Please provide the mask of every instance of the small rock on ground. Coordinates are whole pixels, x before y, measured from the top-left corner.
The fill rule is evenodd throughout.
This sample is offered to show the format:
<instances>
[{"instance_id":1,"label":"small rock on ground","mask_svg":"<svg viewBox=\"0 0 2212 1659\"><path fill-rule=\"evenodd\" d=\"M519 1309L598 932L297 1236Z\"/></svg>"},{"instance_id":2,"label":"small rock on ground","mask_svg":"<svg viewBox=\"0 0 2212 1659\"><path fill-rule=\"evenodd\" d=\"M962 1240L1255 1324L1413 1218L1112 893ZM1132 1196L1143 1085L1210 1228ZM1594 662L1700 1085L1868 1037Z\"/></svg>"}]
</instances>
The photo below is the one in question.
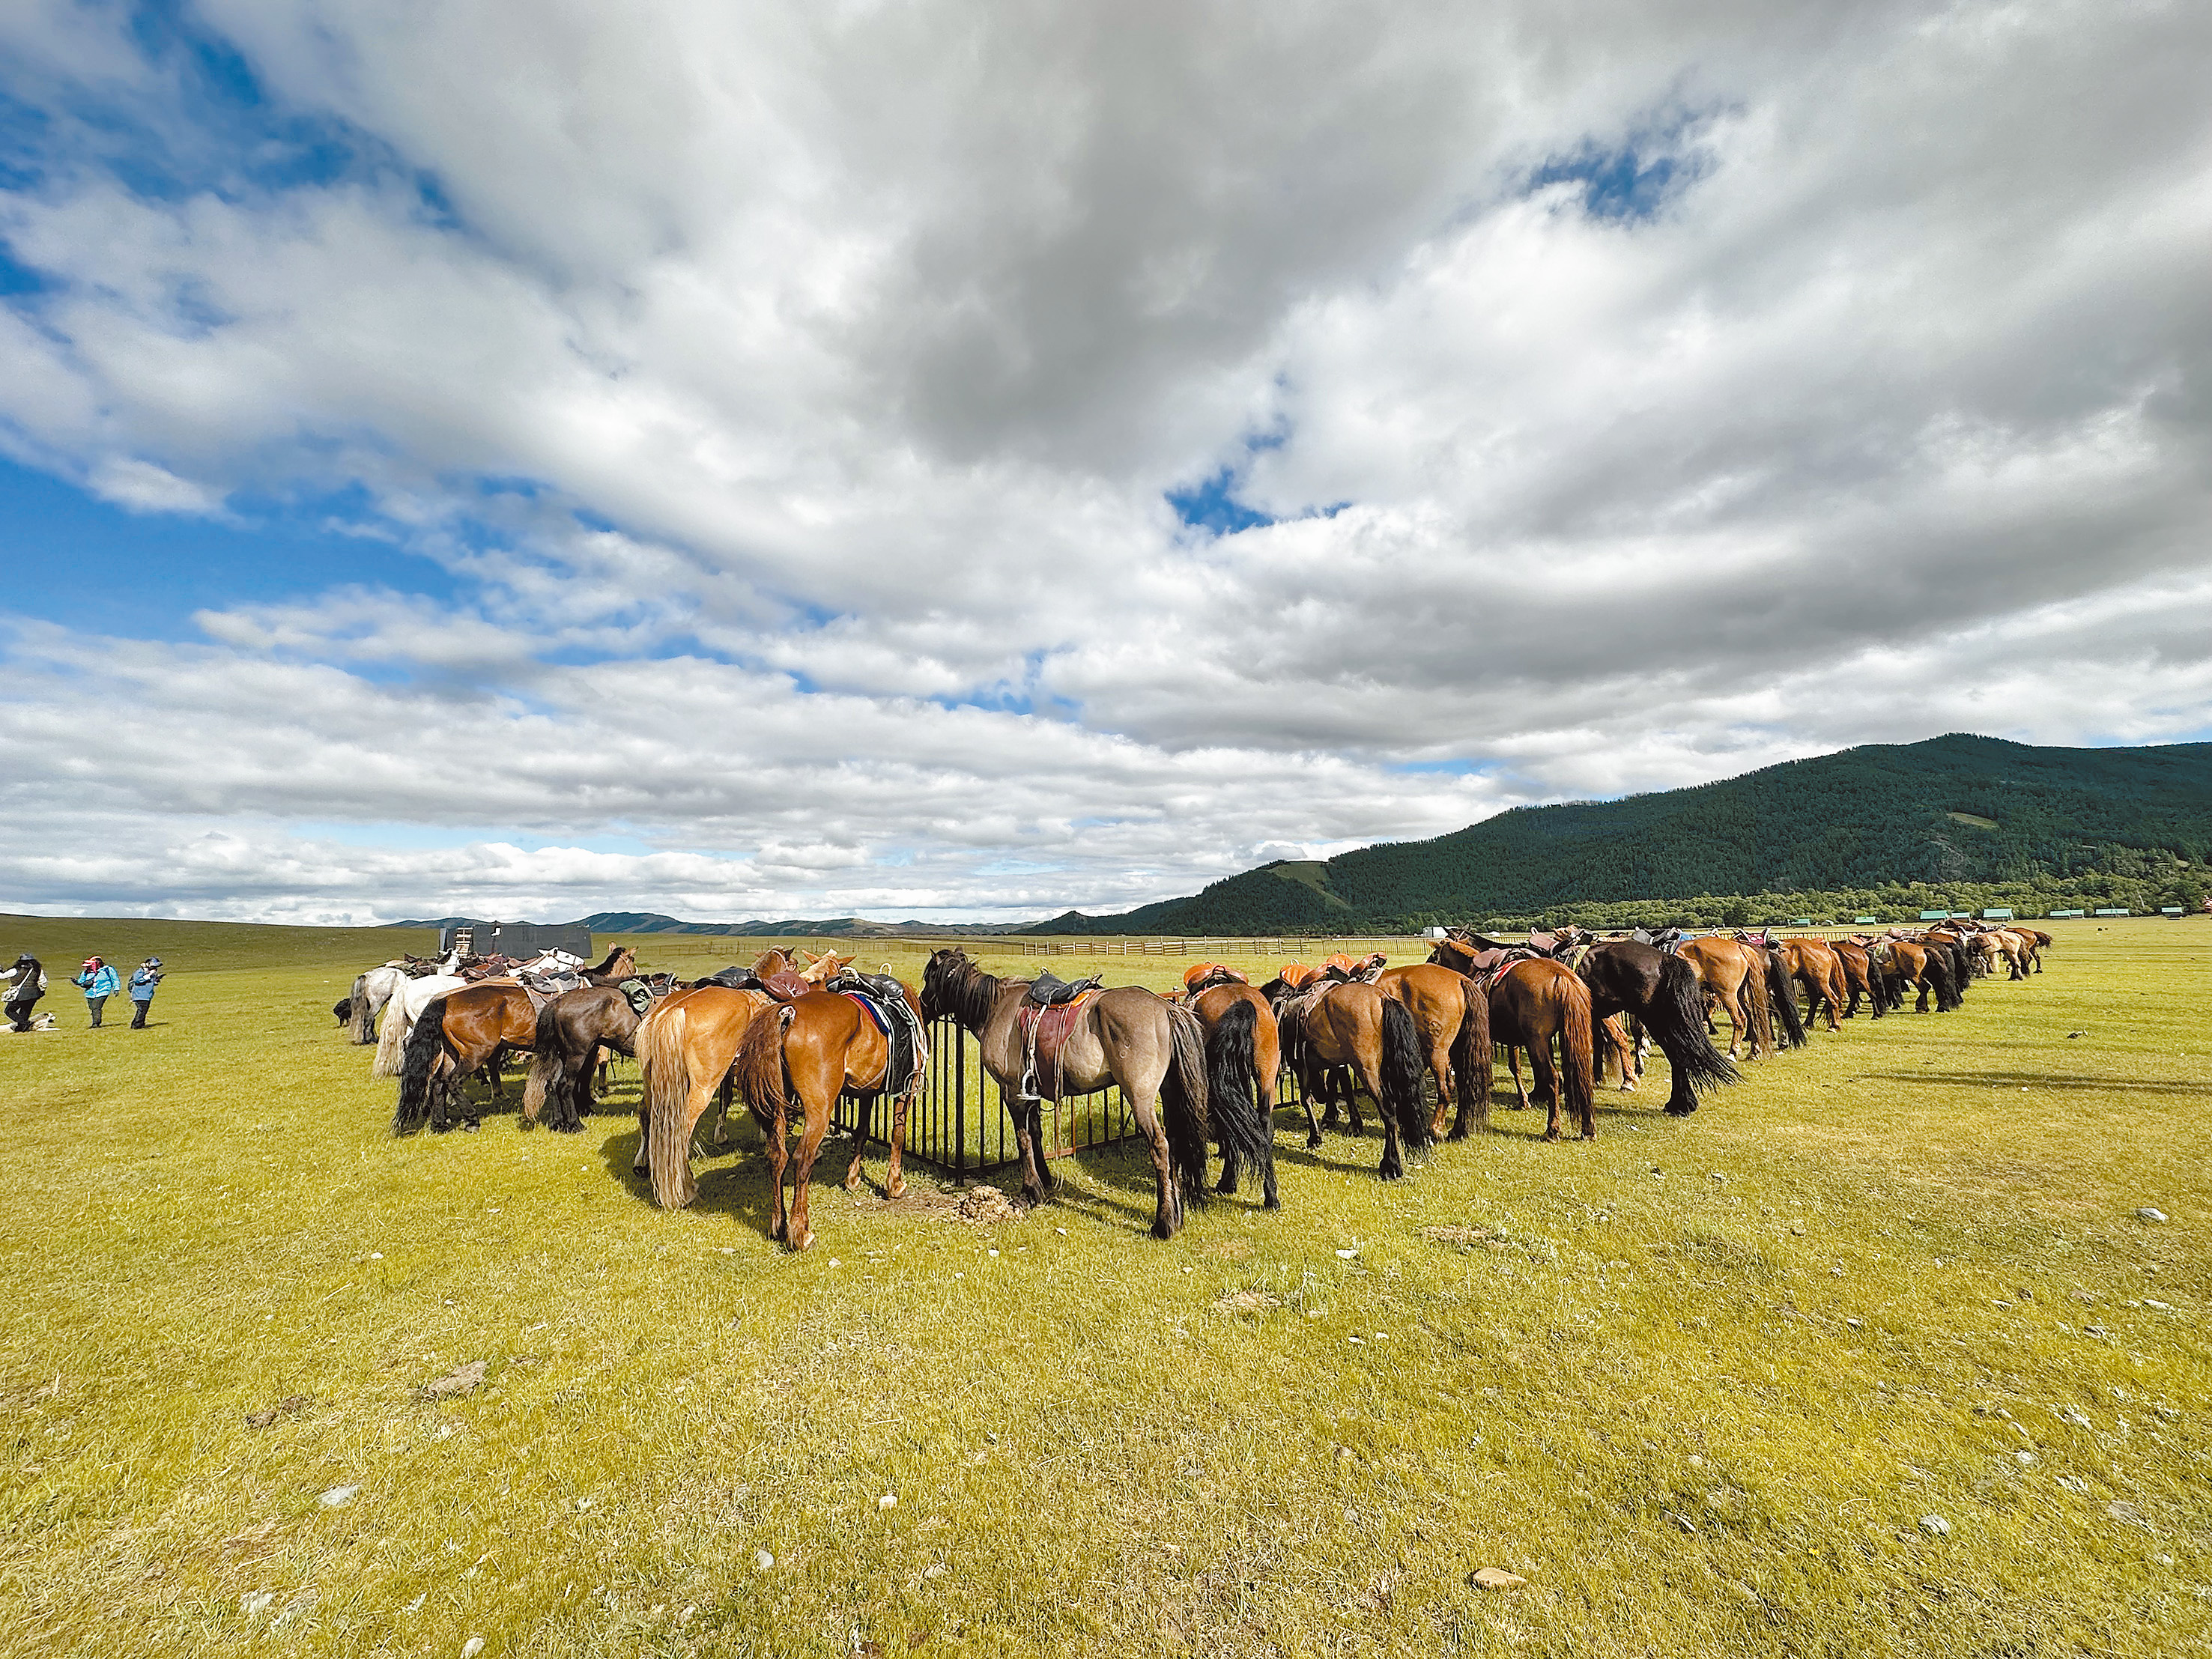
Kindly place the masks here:
<instances>
[{"instance_id":1,"label":"small rock on ground","mask_svg":"<svg viewBox=\"0 0 2212 1659\"><path fill-rule=\"evenodd\" d=\"M1918 1523L1921 1529L1931 1536L1937 1537L1948 1536L1951 1530L1950 1523L1942 1516L1931 1514L1921 1517Z\"/></svg>"},{"instance_id":2,"label":"small rock on ground","mask_svg":"<svg viewBox=\"0 0 2212 1659\"><path fill-rule=\"evenodd\" d=\"M1528 1582L1523 1577L1498 1567L1486 1567L1468 1574L1468 1582L1471 1586L1491 1590L1498 1590L1521 1586Z\"/></svg>"}]
</instances>

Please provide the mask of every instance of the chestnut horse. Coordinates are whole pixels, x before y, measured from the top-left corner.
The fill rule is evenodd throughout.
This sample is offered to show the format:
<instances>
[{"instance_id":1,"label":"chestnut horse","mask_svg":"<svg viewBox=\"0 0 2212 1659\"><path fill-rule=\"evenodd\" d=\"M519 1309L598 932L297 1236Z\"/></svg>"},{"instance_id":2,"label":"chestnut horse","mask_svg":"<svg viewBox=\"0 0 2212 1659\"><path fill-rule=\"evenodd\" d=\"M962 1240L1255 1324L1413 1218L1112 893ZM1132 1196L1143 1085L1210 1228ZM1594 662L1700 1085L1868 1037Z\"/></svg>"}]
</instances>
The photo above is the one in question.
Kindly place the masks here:
<instances>
[{"instance_id":1,"label":"chestnut horse","mask_svg":"<svg viewBox=\"0 0 2212 1659\"><path fill-rule=\"evenodd\" d=\"M1247 983L1217 984L1201 992L1187 1005L1203 1029L1210 1120L1218 1124L1223 1115L1222 1103L1228 1100L1251 1101L1257 1123L1265 1129L1259 1169L1262 1184L1264 1209L1280 1207L1272 1151L1276 1085L1281 1068L1281 1054L1275 1017L1264 994ZM1213 1190L1226 1196L1237 1192L1242 1161L1237 1136L1217 1130L1224 1170Z\"/></svg>"},{"instance_id":2,"label":"chestnut horse","mask_svg":"<svg viewBox=\"0 0 2212 1659\"><path fill-rule=\"evenodd\" d=\"M1433 961L1384 970L1375 982L1380 991L1407 1007L1425 1051L1427 1066L1437 1081L1437 1107L1431 1126L1432 1138L1443 1138L1447 1111L1454 1112L1449 1137L1455 1141L1467 1137L1474 1096L1485 1097L1481 1114L1486 1121L1493 1059L1488 998L1464 974Z\"/></svg>"},{"instance_id":3,"label":"chestnut horse","mask_svg":"<svg viewBox=\"0 0 2212 1659\"><path fill-rule=\"evenodd\" d=\"M642 1073L639 1137L633 1172L649 1176L656 1201L664 1208L681 1208L695 1201L698 1189L690 1167L696 1127L720 1090L720 1101L710 1146L720 1151L726 1127L726 1109L732 1094L732 1066L746 1032L762 1014L777 1005L766 992L705 984L677 993L650 1012L634 1039ZM858 1181L862 1141L847 1177L848 1188Z\"/></svg>"},{"instance_id":4,"label":"chestnut horse","mask_svg":"<svg viewBox=\"0 0 2212 1659\"><path fill-rule=\"evenodd\" d=\"M1828 1030L1840 1030L1839 1012L1846 999L1846 981L1844 966L1833 946L1825 939L1807 936L1794 936L1777 940L1773 946L1790 979L1805 988L1808 999L1804 1018L1809 1022L1826 1008ZM1795 985L1789 991L1794 1001Z\"/></svg>"},{"instance_id":5,"label":"chestnut horse","mask_svg":"<svg viewBox=\"0 0 2212 1659\"><path fill-rule=\"evenodd\" d=\"M1753 1056L1775 1053L1765 951L1732 939L1710 937L1684 941L1676 954L1692 969L1706 994L1729 1018L1732 1041L1727 1054L1730 1060L1741 1060L1747 1047Z\"/></svg>"},{"instance_id":6,"label":"chestnut horse","mask_svg":"<svg viewBox=\"0 0 2212 1659\"><path fill-rule=\"evenodd\" d=\"M1876 945L1875 954L1892 987L1893 1006L1902 1007L1902 988L1906 985L1917 986L1918 993L1915 1012L1928 1013L1932 992L1936 1012L1947 1012L1959 1006L1951 957L1947 951L1923 942L1891 939Z\"/></svg>"},{"instance_id":7,"label":"chestnut horse","mask_svg":"<svg viewBox=\"0 0 2212 1659\"><path fill-rule=\"evenodd\" d=\"M1117 1083L1151 1153L1158 1188L1153 1236L1170 1238L1182 1226L1186 1203L1203 1200L1208 1136L1216 1127L1237 1144L1240 1157L1261 1168L1272 1159L1272 1138L1245 1099L1210 1100L1202 1032L1196 1014L1141 987L1126 986L1105 989L1080 1006L1053 1067L1054 1088L1062 1095L1084 1095ZM982 970L962 949L940 949L932 953L925 969L921 1007L928 1018L951 1017L978 1040L982 1067L998 1081L1005 1109L1015 1126L1025 1200L1040 1203L1053 1186L1042 1152L1042 1101L1021 1095L1028 1050L1020 1016L1030 981L999 978Z\"/></svg>"},{"instance_id":8,"label":"chestnut horse","mask_svg":"<svg viewBox=\"0 0 2212 1659\"><path fill-rule=\"evenodd\" d=\"M1492 1041L1509 1048L1528 1049L1536 1088L1550 1094L1550 1112L1546 1139L1559 1139L1563 1104L1578 1118L1583 1139L1595 1138L1593 1005L1589 988L1562 963L1538 957L1510 963L1493 976L1488 986ZM1556 1068L1552 1048L1556 1039L1560 1054ZM1482 1114L1481 1127L1487 1128L1487 1110Z\"/></svg>"},{"instance_id":9,"label":"chestnut horse","mask_svg":"<svg viewBox=\"0 0 2212 1659\"><path fill-rule=\"evenodd\" d=\"M527 993L514 981L489 981L465 986L430 1000L413 1023L404 1051L398 1102L392 1129L396 1136L427 1127L442 1133L458 1122L474 1130L481 1115L461 1091L463 1079L489 1066L495 1096L502 1093L496 1068L507 1049L532 1050L538 1019Z\"/></svg>"},{"instance_id":10,"label":"chestnut horse","mask_svg":"<svg viewBox=\"0 0 2212 1659\"><path fill-rule=\"evenodd\" d=\"M847 1186L855 1185L867 1142L875 1097L885 1091L894 1052L890 1040L848 995L816 989L754 1018L739 1046L734 1066L738 1090L765 1134L773 1191L769 1237L801 1253L815 1242L808 1218L811 1169L841 1094L849 1089L862 1099L862 1116ZM886 1196L897 1197L906 1186L901 1170L908 1109L927 1069L927 1052L916 1052L915 1070L893 1100ZM787 1144L794 1104L804 1116L796 1154ZM663 1164L677 1165L673 1152L655 1156L656 1189ZM786 1168L793 1173L793 1194L787 1210L785 1199ZM898 987L909 1008L920 1012L910 989ZM684 1184L689 1184L688 1159L684 1165Z\"/></svg>"},{"instance_id":11,"label":"chestnut horse","mask_svg":"<svg viewBox=\"0 0 2212 1659\"><path fill-rule=\"evenodd\" d=\"M1842 1018L1848 1019L1856 1015L1863 994L1867 999L1874 1018L1882 1018L1887 1011L1871 958L1871 946L1856 939L1845 939L1832 942L1842 971L1848 997Z\"/></svg>"},{"instance_id":12,"label":"chestnut horse","mask_svg":"<svg viewBox=\"0 0 2212 1659\"><path fill-rule=\"evenodd\" d=\"M1424 1064L1420 1038L1406 1004L1362 981L1334 982L1302 990L1279 978L1267 988L1287 1054L1305 1092L1310 1148L1322 1145L1322 1125L1315 1115L1313 1099L1324 1090L1326 1071L1347 1066L1375 1100L1385 1136L1379 1173L1384 1180L1401 1179L1405 1173L1401 1148L1419 1151L1432 1144L1435 1137L1420 1095ZM1356 1092L1349 1092L1353 1134L1363 1133Z\"/></svg>"}]
</instances>

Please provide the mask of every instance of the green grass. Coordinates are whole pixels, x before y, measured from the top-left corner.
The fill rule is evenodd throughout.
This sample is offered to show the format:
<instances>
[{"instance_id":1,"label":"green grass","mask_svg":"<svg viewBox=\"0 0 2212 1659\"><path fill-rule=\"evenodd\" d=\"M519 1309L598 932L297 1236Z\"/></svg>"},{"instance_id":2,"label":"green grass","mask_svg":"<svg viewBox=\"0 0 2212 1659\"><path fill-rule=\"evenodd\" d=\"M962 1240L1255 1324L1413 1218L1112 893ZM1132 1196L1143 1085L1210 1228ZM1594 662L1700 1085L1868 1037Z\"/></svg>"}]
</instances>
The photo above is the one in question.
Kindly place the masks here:
<instances>
[{"instance_id":1,"label":"green grass","mask_svg":"<svg viewBox=\"0 0 2212 1659\"><path fill-rule=\"evenodd\" d=\"M2212 927L2077 924L2030 984L1980 981L1960 1014L1850 1023L1679 1123L1660 1115L1663 1073L1605 1109L1595 1145L1544 1145L1540 1115L1502 1112L1492 1137L1440 1149L1398 1186L1375 1180L1378 1141L1333 1136L1316 1158L1281 1118L1282 1212L1217 1199L1171 1243L1148 1240L1149 1173L1122 1152L1064 1162L1065 1196L1024 1220L978 1228L836 1188L843 1157L824 1157L807 1257L769 1245L757 1139L707 1168L695 1210L659 1212L628 1176L635 1127L617 1115L558 1138L493 1116L480 1134L392 1141L391 1096L325 1012L389 936L156 923L10 921L0 948L171 960L152 1030L91 1030L55 974L61 1032L0 1040L14 1168L0 1237L12 1303L0 1356L9 1455L0 1491L0 1651L14 1654L428 1653L547 1654L2167 1654L2198 1647L2212 1619L2204 1126ZM642 941L647 965L696 970L758 948L663 936ZM417 1386L481 1358L488 1381L464 1398L417 1400ZM1169 983L1182 961L1101 963L1113 979ZM1488 1565L1528 1577L1515 1591L1468 1585ZM307 1403L258 1430L247 1415L298 1395Z\"/></svg>"}]
</instances>

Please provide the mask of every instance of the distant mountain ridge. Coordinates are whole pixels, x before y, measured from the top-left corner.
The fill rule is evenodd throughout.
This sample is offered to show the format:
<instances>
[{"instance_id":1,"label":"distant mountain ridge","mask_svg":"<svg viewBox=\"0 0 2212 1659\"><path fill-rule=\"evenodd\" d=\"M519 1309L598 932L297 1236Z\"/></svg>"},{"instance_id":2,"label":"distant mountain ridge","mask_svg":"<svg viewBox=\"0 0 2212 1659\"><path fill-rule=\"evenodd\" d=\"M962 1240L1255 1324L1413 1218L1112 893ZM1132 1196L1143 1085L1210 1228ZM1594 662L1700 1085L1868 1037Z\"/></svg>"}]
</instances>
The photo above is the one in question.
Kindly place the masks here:
<instances>
[{"instance_id":1,"label":"distant mountain ridge","mask_svg":"<svg viewBox=\"0 0 2212 1659\"><path fill-rule=\"evenodd\" d=\"M2201 867L2212 847L2212 744L2090 750L2043 747L1952 733L1914 744L1869 745L1767 768L1712 784L1603 802L1518 808L1434 840L1377 844L1322 861L1279 861L1211 884L1199 894L1099 917L1072 910L1032 930L1042 933L1177 933L1191 935L1393 931L1443 921L1536 915L1567 904L1711 895L1858 891L1920 883L2050 884L2166 880L2181 860Z\"/></svg>"}]
</instances>

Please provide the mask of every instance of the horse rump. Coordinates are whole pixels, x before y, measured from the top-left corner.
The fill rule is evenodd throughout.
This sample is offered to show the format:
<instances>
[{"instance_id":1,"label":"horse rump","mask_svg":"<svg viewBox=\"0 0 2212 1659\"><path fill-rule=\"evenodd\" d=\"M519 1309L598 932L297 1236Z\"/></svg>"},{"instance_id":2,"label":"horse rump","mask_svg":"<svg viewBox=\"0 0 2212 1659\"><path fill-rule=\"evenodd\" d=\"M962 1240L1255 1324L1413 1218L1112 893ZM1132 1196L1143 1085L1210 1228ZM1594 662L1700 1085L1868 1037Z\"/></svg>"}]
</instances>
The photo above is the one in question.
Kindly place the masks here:
<instances>
[{"instance_id":1,"label":"horse rump","mask_svg":"<svg viewBox=\"0 0 2212 1659\"><path fill-rule=\"evenodd\" d=\"M1781 1027L1784 1046L1802 1048L1808 1045L1808 1030L1797 1007L1796 983L1775 951L1759 949L1765 969L1765 980L1771 1016Z\"/></svg>"}]
</instances>

